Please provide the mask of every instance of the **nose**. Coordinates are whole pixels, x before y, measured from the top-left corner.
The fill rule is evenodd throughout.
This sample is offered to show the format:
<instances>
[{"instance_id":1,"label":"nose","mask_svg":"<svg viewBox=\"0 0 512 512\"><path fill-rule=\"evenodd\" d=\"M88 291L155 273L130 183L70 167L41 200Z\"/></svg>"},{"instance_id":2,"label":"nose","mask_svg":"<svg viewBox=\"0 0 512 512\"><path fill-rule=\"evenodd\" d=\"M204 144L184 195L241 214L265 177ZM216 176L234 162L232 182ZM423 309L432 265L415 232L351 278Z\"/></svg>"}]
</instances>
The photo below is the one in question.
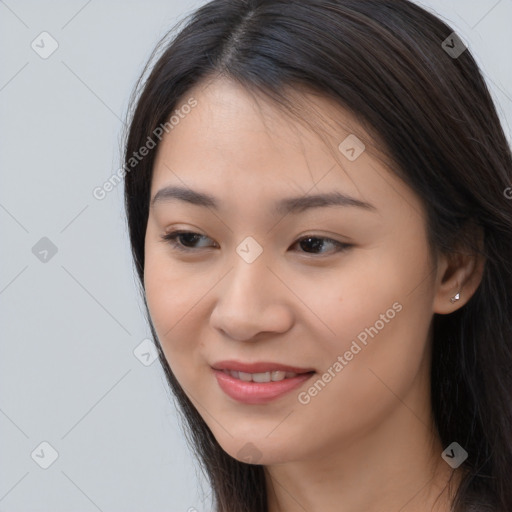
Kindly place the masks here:
<instances>
[{"instance_id":1,"label":"nose","mask_svg":"<svg viewBox=\"0 0 512 512\"><path fill-rule=\"evenodd\" d=\"M222 332L227 337L240 341L259 339L262 333L280 334L290 329L293 322L293 317L291 300L293 296L267 263L261 256L250 264L236 256L233 267L215 289L216 290L215 305L210 318L212 327Z\"/></svg>"}]
</instances>

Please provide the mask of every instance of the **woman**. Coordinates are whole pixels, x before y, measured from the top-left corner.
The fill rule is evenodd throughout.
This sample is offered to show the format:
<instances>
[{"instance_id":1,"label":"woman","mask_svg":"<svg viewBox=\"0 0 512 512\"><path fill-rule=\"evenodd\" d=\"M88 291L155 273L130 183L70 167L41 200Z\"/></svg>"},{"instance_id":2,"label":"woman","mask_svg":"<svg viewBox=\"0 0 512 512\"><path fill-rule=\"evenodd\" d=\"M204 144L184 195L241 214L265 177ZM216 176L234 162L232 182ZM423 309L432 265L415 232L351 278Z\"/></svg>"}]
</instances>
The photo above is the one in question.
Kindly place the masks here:
<instances>
[{"instance_id":1,"label":"woman","mask_svg":"<svg viewBox=\"0 0 512 512\"><path fill-rule=\"evenodd\" d=\"M189 437L211 482L215 511L431 511L512 511L512 300L512 200L512 156L486 85L468 48L448 25L407 0L214 0L199 8L163 51L135 98L125 145L125 198L131 245L152 332L166 376L186 419Z\"/></svg>"}]
</instances>

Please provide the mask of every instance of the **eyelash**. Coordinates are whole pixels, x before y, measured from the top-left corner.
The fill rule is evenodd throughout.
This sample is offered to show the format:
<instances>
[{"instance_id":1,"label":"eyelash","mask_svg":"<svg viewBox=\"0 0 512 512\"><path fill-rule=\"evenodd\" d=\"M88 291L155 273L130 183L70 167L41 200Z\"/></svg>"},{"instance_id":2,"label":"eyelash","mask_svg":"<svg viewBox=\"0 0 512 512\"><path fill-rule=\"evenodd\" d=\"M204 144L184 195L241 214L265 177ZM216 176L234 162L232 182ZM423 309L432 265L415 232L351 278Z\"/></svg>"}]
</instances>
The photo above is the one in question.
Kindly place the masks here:
<instances>
[{"instance_id":1,"label":"eyelash","mask_svg":"<svg viewBox=\"0 0 512 512\"><path fill-rule=\"evenodd\" d=\"M198 233L182 230L177 230L165 234L161 236L161 239L170 245L172 249L174 249L183 253L190 253L198 250L195 248L184 248L183 245L176 241L177 238L184 234L195 235L200 237L209 238ZM333 243L337 248L334 253L342 252L352 247L352 245L344 243L325 237L310 235L305 235L296 241L293 245L295 245L305 240L309 239L327 241ZM310 255L315 253L304 252L305 254ZM321 255L326 253L316 253Z\"/></svg>"}]
</instances>

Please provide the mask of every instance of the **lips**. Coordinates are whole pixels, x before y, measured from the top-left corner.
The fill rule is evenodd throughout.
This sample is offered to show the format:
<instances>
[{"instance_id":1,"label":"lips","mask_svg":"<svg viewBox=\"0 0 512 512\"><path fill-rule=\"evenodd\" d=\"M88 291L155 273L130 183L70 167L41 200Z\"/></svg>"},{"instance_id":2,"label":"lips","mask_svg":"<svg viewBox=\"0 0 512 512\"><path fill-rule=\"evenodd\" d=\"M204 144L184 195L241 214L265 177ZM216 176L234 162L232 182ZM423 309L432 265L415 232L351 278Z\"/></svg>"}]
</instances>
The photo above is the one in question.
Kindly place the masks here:
<instances>
[{"instance_id":1,"label":"lips","mask_svg":"<svg viewBox=\"0 0 512 512\"><path fill-rule=\"evenodd\" d=\"M312 369L298 367L269 362L247 363L236 361L222 361L212 365L213 372L221 389L230 397L235 400L247 404L264 404L280 397L290 392L311 378L316 372Z\"/></svg>"},{"instance_id":2,"label":"lips","mask_svg":"<svg viewBox=\"0 0 512 512\"><path fill-rule=\"evenodd\" d=\"M225 371L211 369L221 390L228 396L238 402L246 404L264 404L281 397L289 393L300 386L314 376L314 372L300 374L290 378L286 378L280 381L262 382L248 382L234 378Z\"/></svg>"}]
</instances>

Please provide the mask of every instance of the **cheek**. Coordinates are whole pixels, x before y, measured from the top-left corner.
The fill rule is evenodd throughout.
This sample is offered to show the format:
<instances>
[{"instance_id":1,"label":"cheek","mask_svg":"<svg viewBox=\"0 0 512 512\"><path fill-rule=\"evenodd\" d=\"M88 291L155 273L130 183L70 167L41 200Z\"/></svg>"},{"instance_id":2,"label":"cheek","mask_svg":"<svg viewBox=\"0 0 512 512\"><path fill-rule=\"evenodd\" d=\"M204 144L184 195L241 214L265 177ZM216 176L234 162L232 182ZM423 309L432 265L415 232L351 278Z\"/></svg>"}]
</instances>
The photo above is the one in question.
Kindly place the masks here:
<instances>
[{"instance_id":1,"label":"cheek","mask_svg":"<svg viewBox=\"0 0 512 512\"><path fill-rule=\"evenodd\" d=\"M184 267L170 258L167 253L157 250L146 251L144 280L147 304L158 338L167 361L178 381L187 388L192 387L196 368L204 363L200 355L204 338L202 332L208 312L204 309L209 307L207 300L207 295L220 277L209 273L184 271Z\"/></svg>"},{"instance_id":2,"label":"cheek","mask_svg":"<svg viewBox=\"0 0 512 512\"><path fill-rule=\"evenodd\" d=\"M317 346L322 355L324 365L321 370L327 383L324 387L320 382L308 395L313 394L309 407L320 415L326 415L340 426L340 421L349 429L369 421L398 403L396 396L405 396L427 361L428 331L432 316L433 289L429 278L429 263L420 241L414 258L395 251L382 251L377 255L358 258L358 263L350 264L350 271L339 273L335 286L332 279L327 280L308 304L317 312L332 333L317 338ZM340 420L340 411L345 409L357 413Z\"/></svg>"},{"instance_id":3,"label":"cheek","mask_svg":"<svg viewBox=\"0 0 512 512\"><path fill-rule=\"evenodd\" d=\"M167 362L176 378L181 384L189 373L192 360L191 353L193 348L190 342L190 336L186 337L180 329L187 319L186 313L189 308L186 293L176 293L182 283L175 279L165 279L165 275L158 271L158 266L148 265L149 271L145 271L146 298L151 319Z\"/></svg>"},{"instance_id":4,"label":"cheek","mask_svg":"<svg viewBox=\"0 0 512 512\"><path fill-rule=\"evenodd\" d=\"M294 290L311 311L307 314L309 326L316 329L318 334L322 333L318 344L328 352L342 353L350 347L351 342L359 336L360 341L364 342L366 330L377 324L379 332L388 331L391 323L399 316L396 309L401 309L398 303L402 303L407 279L403 269L399 269L397 264L391 263L387 268L381 257L371 254L363 255L359 253L344 263L343 267L334 272L319 274L315 277L314 283L310 280L295 280Z\"/></svg>"},{"instance_id":5,"label":"cheek","mask_svg":"<svg viewBox=\"0 0 512 512\"><path fill-rule=\"evenodd\" d=\"M200 299L195 297L201 293L193 279L185 281L176 267L170 263L169 258L156 252L146 251L144 279L146 299L153 324L165 353L172 352L178 353L190 349L190 343L185 343L185 338L179 334L189 324L194 313L193 304ZM171 344L168 340L173 340Z\"/></svg>"},{"instance_id":6,"label":"cheek","mask_svg":"<svg viewBox=\"0 0 512 512\"><path fill-rule=\"evenodd\" d=\"M434 292L430 279L431 269L425 240L417 235L409 238L405 249L402 238L388 242L380 247L366 251L360 250L344 262L344 268L321 280L321 285L314 294L309 294L308 303L329 328L332 334L329 346L338 352L350 349L352 341L357 340L363 345L371 340L381 339L387 341L380 343L391 349L400 351L410 349L413 353L419 345L413 340L427 331L432 315L432 303ZM328 341L329 335L323 338Z\"/></svg>"}]
</instances>

